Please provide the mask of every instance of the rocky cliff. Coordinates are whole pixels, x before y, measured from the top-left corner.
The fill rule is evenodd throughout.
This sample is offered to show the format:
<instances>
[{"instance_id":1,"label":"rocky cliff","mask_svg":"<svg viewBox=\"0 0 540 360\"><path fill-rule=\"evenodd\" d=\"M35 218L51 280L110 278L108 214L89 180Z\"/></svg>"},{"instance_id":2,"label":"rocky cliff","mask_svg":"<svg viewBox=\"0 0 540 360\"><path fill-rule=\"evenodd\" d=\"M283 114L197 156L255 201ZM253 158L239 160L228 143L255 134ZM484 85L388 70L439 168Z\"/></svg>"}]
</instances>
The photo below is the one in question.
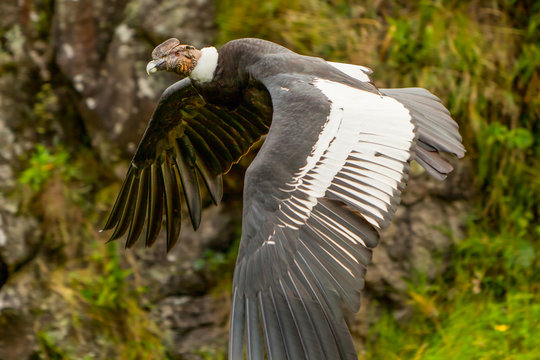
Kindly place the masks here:
<instances>
[{"instance_id":1,"label":"rocky cliff","mask_svg":"<svg viewBox=\"0 0 540 360\"><path fill-rule=\"evenodd\" d=\"M0 290L0 359L63 358L161 358L186 359L217 358L226 346L231 274L240 227L242 175L248 160L244 161L226 177L226 194L223 205L205 209L201 229L195 233L186 222L183 227L181 243L167 255L162 240L149 250L139 246L129 251L113 245L103 245L107 237L97 232L113 200L126 167L161 91L176 79L168 74L149 78L143 70L153 47L165 39L173 36L198 46L212 43L216 35L213 2L205 0L112 0L52 0L30 1L7 0L0 3L0 137L0 284L5 282ZM393 225L383 236L369 269L362 311L350 322L359 342L368 335L369 325L376 320L380 307L392 307L395 315L405 321L411 314L407 282L416 276L425 276L428 281L443 273L449 260L445 255L462 233L470 184L467 169L461 166L445 183L432 180L418 167L412 169L410 182Z\"/></svg>"}]
</instances>

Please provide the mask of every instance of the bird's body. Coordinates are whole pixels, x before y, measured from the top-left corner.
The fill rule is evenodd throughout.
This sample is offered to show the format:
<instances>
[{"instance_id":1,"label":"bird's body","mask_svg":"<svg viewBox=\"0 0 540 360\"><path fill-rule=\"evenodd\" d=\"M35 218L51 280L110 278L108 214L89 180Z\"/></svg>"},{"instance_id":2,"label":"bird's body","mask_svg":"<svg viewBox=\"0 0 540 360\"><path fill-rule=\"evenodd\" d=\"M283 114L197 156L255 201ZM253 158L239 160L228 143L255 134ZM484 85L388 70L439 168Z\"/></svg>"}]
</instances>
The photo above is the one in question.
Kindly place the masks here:
<instances>
[{"instance_id":1,"label":"bird's body","mask_svg":"<svg viewBox=\"0 0 540 360\"><path fill-rule=\"evenodd\" d=\"M240 39L225 44L221 49L205 48L200 51L171 39L155 49L146 71L169 70L188 77L169 87L162 96L136 153L105 229L115 228L112 239L127 233L127 246L133 245L146 225L146 245L151 246L157 237L165 212L168 250L176 243L180 231L181 197L184 193L194 229L199 226L201 209L199 177L203 179L214 202L219 203L222 194L221 175L243 156L260 137L267 134L264 143L245 175L242 239L234 275L229 354L229 359L243 359L245 350L248 359L357 359L344 315L344 311L356 311L359 306L359 293L363 286L365 269L371 257L371 249L377 244L380 230L386 227L394 213L407 178L410 160L416 159L434 177L443 178L453 169L439 153L446 152L462 157L464 151L456 125L438 99L423 88L377 89L369 79L370 70L360 66L332 63L316 58L299 55L281 46L260 39Z\"/></svg>"}]
</instances>

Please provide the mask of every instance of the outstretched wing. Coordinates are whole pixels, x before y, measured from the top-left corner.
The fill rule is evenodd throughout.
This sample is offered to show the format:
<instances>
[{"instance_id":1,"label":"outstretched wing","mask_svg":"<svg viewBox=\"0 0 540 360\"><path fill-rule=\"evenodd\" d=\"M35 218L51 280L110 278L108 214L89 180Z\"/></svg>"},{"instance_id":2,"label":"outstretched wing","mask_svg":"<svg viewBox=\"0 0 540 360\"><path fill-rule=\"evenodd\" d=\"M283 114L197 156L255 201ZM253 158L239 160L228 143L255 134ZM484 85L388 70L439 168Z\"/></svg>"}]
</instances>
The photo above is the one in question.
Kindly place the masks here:
<instances>
[{"instance_id":1,"label":"outstretched wing","mask_svg":"<svg viewBox=\"0 0 540 360\"><path fill-rule=\"evenodd\" d=\"M245 184L242 240L234 278L229 355L229 359L243 359L245 346L248 359L310 359L358 359L344 316L344 311L356 311L359 306L359 294L364 284L365 269L371 257L371 249L378 243L378 231L386 227L393 215L406 180L416 135L411 113L397 100L377 93L361 83L354 87L337 82L295 74L273 76L263 80L271 95L274 111L272 126L264 144L246 174Z\"/></svg>"},{"instance_id":2,"label":"outstretched wing","mask_svg":"<svg viewBox=\"0 0 540 360\"><path fill-rule=\"evenodd\" d=\"M227 172L269 128L272 113L246 102L232 110L207 103L192 85L190 79L186 78L172 85L164 91L156 108L129 168L121 189L105 226L104 230L115 228L110 240L117 239L127 232L126 246L130 247L138 240L146 223L145 245L150 246L154 243L161 228L163 214L165 214L167 235L167 249L170 250L176 243L180 232L181 208L181 187L184 193L192 224L195 229L199 226L201 214L201 202L199 177L202 178L214 202L218 203L222 196L222 174Z\"/></svg>"}]
</instances>

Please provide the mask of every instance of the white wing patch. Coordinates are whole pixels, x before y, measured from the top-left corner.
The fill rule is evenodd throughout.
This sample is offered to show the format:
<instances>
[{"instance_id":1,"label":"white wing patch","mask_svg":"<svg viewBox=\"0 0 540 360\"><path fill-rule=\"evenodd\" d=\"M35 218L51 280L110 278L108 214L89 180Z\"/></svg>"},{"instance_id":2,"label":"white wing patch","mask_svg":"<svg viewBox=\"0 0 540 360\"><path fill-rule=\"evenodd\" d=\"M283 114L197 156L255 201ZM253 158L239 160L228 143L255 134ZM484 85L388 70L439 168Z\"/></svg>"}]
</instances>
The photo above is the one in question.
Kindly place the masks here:
<instances>
[{"instance_id":1,"label":"white wing patch","mask_svg":"<svg viewBox=\"0 0 540 360\"><path fill-rule=\"evenodd\" d=\"M334 67L352 77L364 82L369 82L372 80L368 77L373 71L368 68L363 66L343 63L331 62L326 62L330 65Z\"/></svg>"},{"instance_id":2,"label":"white wing patch","mask_svg":"<svg viewBox=\"0 0 540 360\"><path fill-rule=\"evenodd\" d=\"M396 204L399 192L403 186L407 163L411 156L411 148L415 138L414 126L409 111L395 99L361 90L339 83L321 79L316 79L313 84L331 101L330 113L318 139L304 165L287 185L294 190L289 191L290 197L280 203L280 220L283 226L287 226L297 229L312 215L312 211L320 197L331 195L343 201L362 214L367 221L380 230L384 227Z\"/></svg>"}]
</instances>

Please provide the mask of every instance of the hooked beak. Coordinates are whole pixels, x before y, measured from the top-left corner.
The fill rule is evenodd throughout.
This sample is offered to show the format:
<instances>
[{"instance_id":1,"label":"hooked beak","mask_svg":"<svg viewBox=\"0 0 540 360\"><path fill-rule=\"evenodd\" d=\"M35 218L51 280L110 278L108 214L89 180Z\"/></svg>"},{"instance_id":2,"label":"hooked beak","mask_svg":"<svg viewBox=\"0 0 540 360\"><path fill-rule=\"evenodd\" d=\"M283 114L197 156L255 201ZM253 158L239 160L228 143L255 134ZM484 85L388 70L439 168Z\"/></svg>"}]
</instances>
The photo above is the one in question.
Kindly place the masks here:
<instances>
[{"instance_id":1,"label":"hooked beak","mask_svg":"<svg viewBox=\"0 0 540 360\"><path fill-rule=\"evenodd\" d=\"M148 63L146 67L146 71L148 75L149 75L163 69L162 69L159 67L167 61L164 59L159 59L157 60L153 60Z\"/></svg>"}]
</instances>

